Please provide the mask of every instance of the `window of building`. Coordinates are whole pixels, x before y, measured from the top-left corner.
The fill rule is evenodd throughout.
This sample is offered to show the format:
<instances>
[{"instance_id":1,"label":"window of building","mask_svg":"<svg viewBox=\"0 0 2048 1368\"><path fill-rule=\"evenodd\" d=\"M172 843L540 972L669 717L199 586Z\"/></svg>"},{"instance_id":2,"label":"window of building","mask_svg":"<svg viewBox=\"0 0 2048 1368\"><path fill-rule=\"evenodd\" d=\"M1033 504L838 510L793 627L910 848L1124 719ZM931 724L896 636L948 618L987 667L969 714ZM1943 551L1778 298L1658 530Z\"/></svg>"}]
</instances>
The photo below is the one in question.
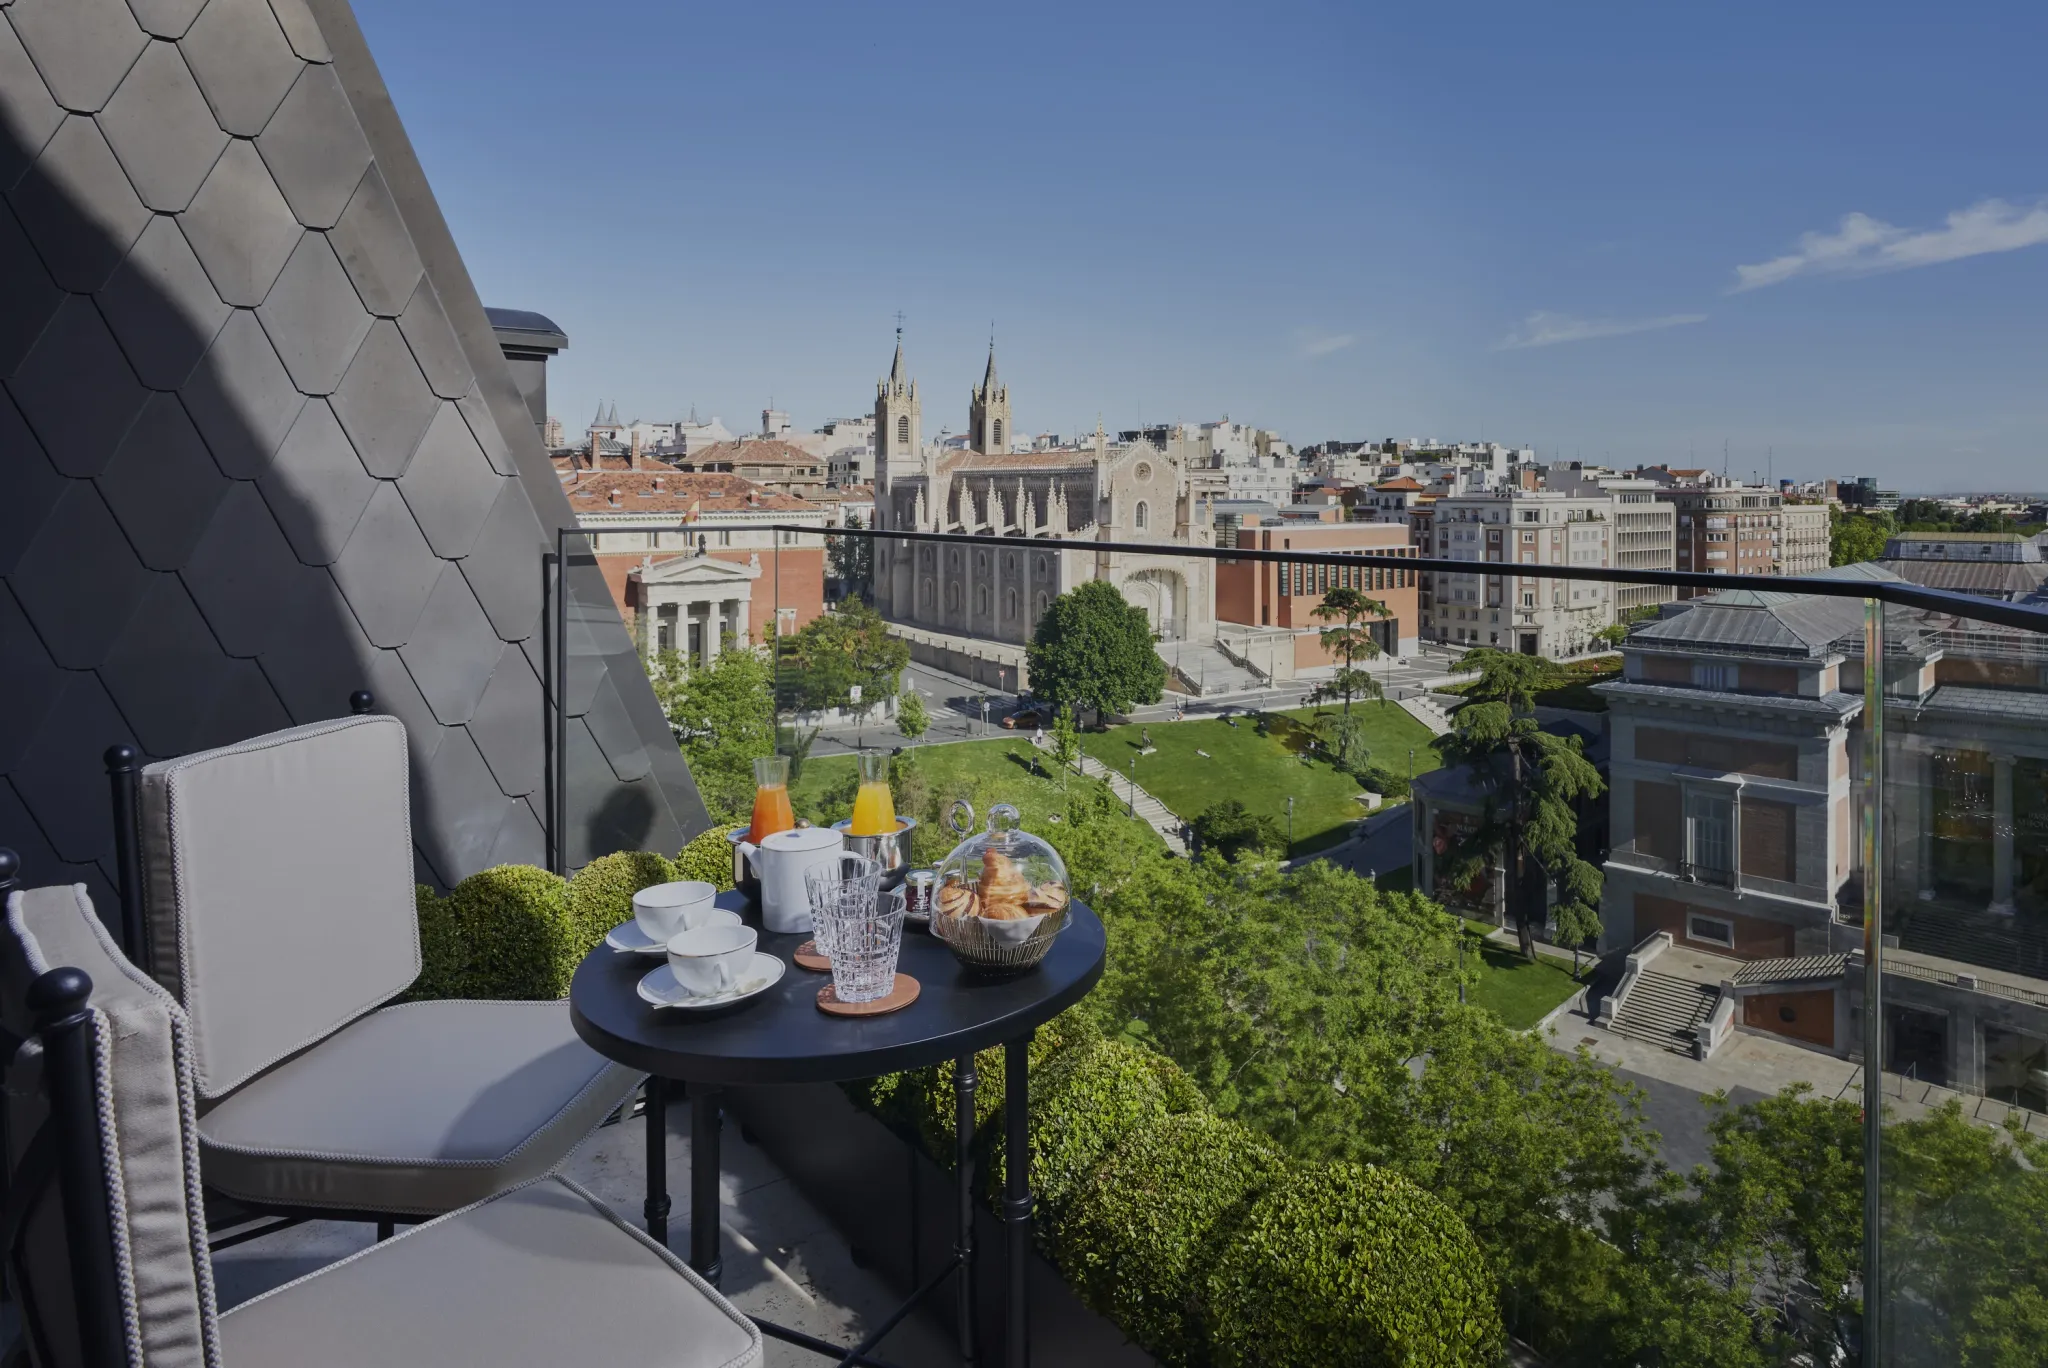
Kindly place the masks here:
<instances>
[{"instance_id":1,"label":"window of building","mask_svg":"<svg viewBox=\"0 0 2048 1368\"><path fill-rule=\"evenodd\" d=\"M1725 882L1732 867L1733 810L1731 798L1717 792L1691 792L1686 798L1687 856L1692 872L1701 878Z\"/></svg>"},{"instance_id":2,"label":"window of building","mask_svg":"<svg viewBox=\"0 0 2048 1368\"><path fill-rule=\"evenodd\" d=\"M1734 947L1734 927L1732 921L1691 912L1687 918L1686 934L1688 939L1716 945L1731 949Z\"/></svg>"},{"instance_id":3,"label":"window of building","mask_svg":"<svg viewBox=\"0 0 2048 1368\"><path fill-rule=\"evenodd\" d=\"M1147 502L1141 500L1136 504L1134 512L1134 526L1138 529L1145 529L1148 524L1148 517L1149 511Z\"/></svg>"},{"instance_id":4,"label":"window of building","mask_svg":"<svg viewBox=\"0 0 2048 1368\"><path fill-rule=\"evenodd\" d=\"M992 426L991 447L999 452L1003 448L1004 440L1004 428L1003 421L999 418L993 421Z\"/></svg>"},{"instance_id":5,"label":"window of building","mask_svg":"<svg viewBox=\"0 0 2048 1368\"><path fill-rule=\"evenodd\" d=\"M1731 663L1705 662L1695 662L1693 666L1693 682L1697 687L1716 690L1734 690L1737 686L1738 666Z\"/></svg>"},{"instance_id":6,"label":"window of building","mask_svg":"<svg viewBox=\"0 0 2048 1368\"><path fill-rule=\"evenodd\" d=\"M908 416L899 416L896 425L896 443L899 448L906 448L910 441L910 425Z\"/></svg>"}]
</instances>

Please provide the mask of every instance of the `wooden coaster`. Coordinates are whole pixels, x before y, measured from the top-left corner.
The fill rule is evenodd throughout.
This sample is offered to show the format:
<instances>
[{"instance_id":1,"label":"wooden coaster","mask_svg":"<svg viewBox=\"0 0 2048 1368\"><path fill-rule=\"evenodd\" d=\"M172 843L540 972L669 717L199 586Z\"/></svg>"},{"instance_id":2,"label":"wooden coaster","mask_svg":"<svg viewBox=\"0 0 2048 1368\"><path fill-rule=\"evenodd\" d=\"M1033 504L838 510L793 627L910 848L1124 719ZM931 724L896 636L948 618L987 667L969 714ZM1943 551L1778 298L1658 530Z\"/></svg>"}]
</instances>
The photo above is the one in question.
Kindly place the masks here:
<instances>
[{"instance_id":1,"label":"wooden coaster","mask_svg":"<svg viewBox=\"0 0 2048 1368\"><path fill-rule=\"evenodd\" d=\"M798 946L792 956L793 961L798 967L814 972L829 973L831 968L829 959L818 951L814 940L807 940Z\"/></svg>"},{"instance_id":2,"label":"wooden coaster","mask_svg":"<svg viewBox=\"0 0 2048 1368\"><path fill-rule=\"evenodd\" d=\"M835 1016L854 1017L876 1016L891 1013L911 1005L919 997L920 985L917 980L906 974L897 972L891 993L882 998L862 1003L847 1003L840 1001L832 984L828 983L821 987L817 995L817 1004L820 1010Z\"/></svg>"}]
</instances>

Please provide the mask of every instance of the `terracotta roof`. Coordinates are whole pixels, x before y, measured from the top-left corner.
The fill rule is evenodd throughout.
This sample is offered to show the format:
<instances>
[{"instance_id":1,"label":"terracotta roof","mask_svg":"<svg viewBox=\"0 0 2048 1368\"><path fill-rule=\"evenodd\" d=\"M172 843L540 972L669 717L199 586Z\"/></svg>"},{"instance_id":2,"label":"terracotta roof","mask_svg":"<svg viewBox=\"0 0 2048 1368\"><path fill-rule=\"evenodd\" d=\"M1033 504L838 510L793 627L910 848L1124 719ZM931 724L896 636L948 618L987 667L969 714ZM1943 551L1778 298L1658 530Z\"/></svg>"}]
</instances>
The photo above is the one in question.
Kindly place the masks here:
<instances>
[{"instance_id":1,"label":"terracotta roof","mask_svg":"<svg viewBox=\"0 0 2048 1368\"><path fill-rule=\"evenodd\" d=\"M815 503L786 494L769 491L739 475L727 473L622 472L580 472L576 479L564 481L564 491L577 514L689 513L786 512L823 512Z\"/></svg>"},{"instance_id":2,"label":"terracotta roof","mask_svg":"<svg viewBox=\"0 0 2048 1368\"><path fill-rule=\"evenodd\" d=\"M988 453L966 452L955 454L942 463L942 469L951 472L994 473L1032 470L1077 468L1092 465L1095 457L1094 448L1066 448L1026 453Z\"/></svg>"},{"instance_id":3,"label":"terracotta roof","mask_svg":"<svg viewBox=\"0 0 2048 1368\"><path fill-rule=\"evenodd\" d=\"M1383 482L1373 487L1377 491L1406 492L1420 492L1424 487L1411 477L1401 476Z\"/></svg>"},{"instance_id":4,"label":"terracotta roof","mask_svg":"<svg viewBox=\"0 0 2048 1368\"><path fill-rule=\"evenodd\" d=\"M821 469L829 463L823 458L792 444L780 440L761 438L744 438L726 442L712 443L692 450L683 459L684 464L695 466L714 464L792 466Z\"/></svg>"}]
</instances>

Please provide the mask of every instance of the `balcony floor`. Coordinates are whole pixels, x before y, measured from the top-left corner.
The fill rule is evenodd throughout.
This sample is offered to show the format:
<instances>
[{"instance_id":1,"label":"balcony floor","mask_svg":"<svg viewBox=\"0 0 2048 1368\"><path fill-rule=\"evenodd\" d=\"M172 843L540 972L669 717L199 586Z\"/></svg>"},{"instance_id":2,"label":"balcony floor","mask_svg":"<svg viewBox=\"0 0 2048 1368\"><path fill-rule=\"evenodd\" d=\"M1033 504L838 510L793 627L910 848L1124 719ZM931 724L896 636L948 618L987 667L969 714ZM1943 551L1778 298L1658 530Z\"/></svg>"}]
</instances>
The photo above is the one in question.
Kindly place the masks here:
<instances>
[{"instance_id":1,"label":"balcony floor","mask_svg":"<svg viewBox=\"0 0 2048 1368\"><path fill-rule=\"evenodd\" d=\"M762 1151L742 1141L738 1126L728 1119L721 1145L721 1193L725 1230L723 1292L741 1310L834 1342L851 1343L898 1304L900 1295L873 1274L855 1268L844 1238ZM224 1251L214 1260L219 1301L223 1310L373 1244L374 1228L354 1223L313 1222ZM645 1171L644 1123L636 1119L601 1128L572 1156L563 1173L608 1202L623 1218L639 1226ZM948 1330L921 1311L893 1330L876 1353L905 1368L937 1368L958 1363ZM688 1249L688 1109L671 1106L668 1154L672 1208L669 1245L680 1252ZM812 1368L830 1361L769 1339L765 1362L778 1368Z\"/></svg>"}]
</instances>

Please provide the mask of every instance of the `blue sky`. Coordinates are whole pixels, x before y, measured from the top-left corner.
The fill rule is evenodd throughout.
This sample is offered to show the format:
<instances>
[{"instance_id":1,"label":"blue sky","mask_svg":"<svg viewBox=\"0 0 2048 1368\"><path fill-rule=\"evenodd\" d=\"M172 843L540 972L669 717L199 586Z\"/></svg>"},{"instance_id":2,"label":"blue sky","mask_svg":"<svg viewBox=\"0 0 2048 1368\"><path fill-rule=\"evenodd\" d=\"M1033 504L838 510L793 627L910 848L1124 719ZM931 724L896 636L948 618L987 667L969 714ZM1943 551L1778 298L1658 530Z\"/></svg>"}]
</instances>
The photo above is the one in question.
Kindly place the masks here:
<instances>
[{"instance_id":1,"label":"blue sky","mask_svg":"<svg viewBox=\"0 0 2048 1368\"><path fill-rule=\"evenodd\" d=\"M869 410L900 308L929 433L962 429L992 322L1020 431L1234 416L1307 443L1332 436L1487 437L1587 460L1709 462L1793 476L1876 474L1910 489L2048 488L2048 175L2038 94L2048 6L1333 4L683 5L635 0L356 0L360 19L486 302L545 311L572 337L551 375L551 405L575 433L602 399L643 418L697 412L750 428L771 397L803 426Z\"/></svg>"}]
</instances>

